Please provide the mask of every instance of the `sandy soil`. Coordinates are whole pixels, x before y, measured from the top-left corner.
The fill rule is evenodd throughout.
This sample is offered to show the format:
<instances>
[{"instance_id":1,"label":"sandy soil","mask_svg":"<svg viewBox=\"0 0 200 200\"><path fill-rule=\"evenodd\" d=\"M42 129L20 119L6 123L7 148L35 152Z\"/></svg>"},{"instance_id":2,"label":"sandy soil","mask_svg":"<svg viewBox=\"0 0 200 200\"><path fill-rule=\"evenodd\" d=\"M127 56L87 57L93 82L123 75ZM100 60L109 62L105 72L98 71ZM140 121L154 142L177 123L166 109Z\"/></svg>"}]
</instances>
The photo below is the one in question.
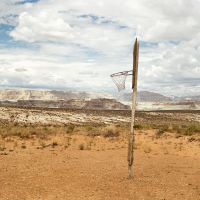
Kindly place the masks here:
<instances>
[{"instance_id":1,"label":"sandy soil","mask_svg":"<svg viewBox=\"0 0 200 200\"><path fill-rule=\"evenodd\" d=\"M145 131L137 131L135 155L134 176L133 180L127 179L127 164L126 160L127 150L127 146L126 141L122 138L104 138L100 136L93 138L93 144L90 150L80 150L80 144L85 143L91 138L84 135L73 135L72 142L70 148L65 148L65 142L66 136L62 135L56 135L49 139L46 143L56 141L58 145L40 148L38 139L32 139L24 141L14 138L6 143L7 150L2 152L0 156L0 200L67 200L77 200L81 199L90 200L115 200L113 199L127 200L200 200L200 146L199 142L188 142L187 137L175 138L171 133L167 133L159 139L155 139L153 130ZM13 146L17 141L17 145Z\"/></svg>"}]
</instances>

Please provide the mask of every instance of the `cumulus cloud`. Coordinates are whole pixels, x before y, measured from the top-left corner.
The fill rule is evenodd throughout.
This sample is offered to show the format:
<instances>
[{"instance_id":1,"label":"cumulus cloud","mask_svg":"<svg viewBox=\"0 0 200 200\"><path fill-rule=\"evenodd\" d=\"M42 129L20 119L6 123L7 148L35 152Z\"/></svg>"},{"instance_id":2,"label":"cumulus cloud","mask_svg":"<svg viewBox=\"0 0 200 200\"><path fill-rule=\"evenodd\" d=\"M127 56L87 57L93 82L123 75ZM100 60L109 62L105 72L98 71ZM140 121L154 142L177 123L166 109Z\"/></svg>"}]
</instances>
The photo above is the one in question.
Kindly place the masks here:
<instances>
[{"instance_id":1,"label":"cumulus cloud","mask_svg":"<svg viewBox=\"0 0 200 200\"><path fill-rule=\"evenodd\" d=\"M21 83L26 84L31 86L61 88L65 87L88 88L97 88L105 90L111 90L114 86L109 77L111 73L130 69L132 64L132 46L135 36L139 36L140 44L139 89L144 90L157 91L166 94L177 95L190 94L192 95L200 93L200 85L199 81L200 73L200 57L199 53L200 45L200 23L199 25L200 15L198 9L200 2L199 0L169 0L164 2L156 0L148 0L122 1L100 0L96 2L89 0L84 1L80 0L70 1L59 0L55 1L49 0L38 1L38 2L16 4L16 0L9 3L3 0L2 7L4 12L0 18L5 23L13 23L15 27L9 34L17 44L23 42L31 45L36 43L37 49L30 48L24 49L2 47L0 59L5 60L5 56L10 63L5 63L0 67L0 71L5 72L2 76L2 80L1 85ZM27 71L22 71L24 76L20 77L20 73L15 69L27 69ZM8 20L10 15L15 16L12 20ZM14 11L10 11L11 6Z\"/></svg>"},{"instance_id":2,"label":"cumulus cloud","mask_svg":"<svg viewBox=\"0 0 200 200\"><path fill-rule=\"evenodd\" d=\"M35 42L42 41L40 42L51 41L61 41L65 39L73 39L73 36L72 29L69 24L65 23L63 19L57 15L57 14L47 10L48 11L42 11L38 13L36 14L38 15L30 15L29 13L25 12L21 13L19 17L19 23L15 30L11 32L11 36L15 38L17 40L21 40L29 42Z\"/></svg>"}]
</instances>

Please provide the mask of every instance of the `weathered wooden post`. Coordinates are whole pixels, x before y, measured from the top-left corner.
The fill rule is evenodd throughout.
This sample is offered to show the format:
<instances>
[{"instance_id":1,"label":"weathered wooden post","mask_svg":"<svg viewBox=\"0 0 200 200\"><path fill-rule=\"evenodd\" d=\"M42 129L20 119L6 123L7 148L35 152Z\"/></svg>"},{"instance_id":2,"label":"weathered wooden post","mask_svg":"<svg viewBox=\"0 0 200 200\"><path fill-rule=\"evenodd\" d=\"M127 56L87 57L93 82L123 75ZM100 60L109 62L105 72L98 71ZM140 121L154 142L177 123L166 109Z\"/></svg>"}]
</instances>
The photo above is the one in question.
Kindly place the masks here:
<instances>
[{"instance_id":1,"label":"weathered wooden post","mask_svg":"<svg viewBox=\"0 0 200 200\"><path fill-rule=\"evenodd\" d=\"M128 138L128 177L131 178L133 177L133 166L134 154L135 136L134 132L135 116L136 107L137 93L137 87L138 69L139 51L139 44L136 37L136 39L134 44L133 53L133 68L132 85L132 105L131 122L131 131Z\"/></svg>"},{"instance_id":2,"label":"weathered wooden post","mask_svg":"<svg viewBox=\"0 0 200 200\"><path fill-rule=\"evenodd\" d=\"M139 51L139 44L137 39L136 37L133 49L133 70L125 71L112 74L111 77L116 85L118 89L118 91L125 89L125 85L126 77L130 75L132 75L132 102L131 121L131 130L128 136L128 158L127 156L128 164L128 177L131 178L133 177L133 169L134 153L135 137L134 133L135 115L136 107L137 91L137 87L138 71Z\"/></svg>"}]
</instances>

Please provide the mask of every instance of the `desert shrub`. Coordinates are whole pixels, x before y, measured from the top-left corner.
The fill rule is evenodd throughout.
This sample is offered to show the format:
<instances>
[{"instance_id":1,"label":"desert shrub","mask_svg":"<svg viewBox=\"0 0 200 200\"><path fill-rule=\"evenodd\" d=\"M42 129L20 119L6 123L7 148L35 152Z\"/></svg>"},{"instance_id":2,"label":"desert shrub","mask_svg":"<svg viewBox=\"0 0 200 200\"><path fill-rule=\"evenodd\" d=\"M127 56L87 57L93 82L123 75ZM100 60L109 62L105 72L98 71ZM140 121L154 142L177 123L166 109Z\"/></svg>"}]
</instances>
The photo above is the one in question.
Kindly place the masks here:
<instances>
[{"instance_id":1,"label":"desert shrub","mask_svg":"<svg viewBox=\"0 0 200 200\"><path fill-rule=\"evenodd\" d=\"M181 134L177 134L176 133L175 138L179 138L183 136Z\"/></svg>"},{"instance_id":2,"label":"desert shrub","mask_svg":"<svg viewBox=\"0 0 200 200\"><path fill-rule=\"evenodd\" d=\"M37 135L40 139L44 139L43 140L48 138L47 133L43 132L39 132L41 133L37 133Z\"/></svg>"},{"instance_id":3,"label":"desert shrub","mask_svg":"<svg viewBox=\"0 0 200 200\"><path fill-rule=\"evenodd\" d=\"M161 137L167 130L168 132L169 126L168 125L164 125L160 127L156 132L156 137Z\"/></svg>"},{"instance_id":4,"label":"desert shrub","mask_svg":"<svg viewBox=\"0 0 200 200\"><path fill-rule=\"evenodd\" d=\"M95 123L89 123L91 124L82 125L82 128L86 129L85 130L90 132L91 131L98 131L106 127L108 125Z\"/></svg>"},{"instance_id":5,"label":"desert shrub","mask_svg":"<svg viewBox=\"0 0 200 200\"><path fill-rule=\"evenodd\" d=\"M94 130L95 128L94 127L90 125L86 125L85 127L86 131L90 131L89 132Z\"/></svg>"},{"instance_id":6,"label":"desert shrub","mask_svg":"<svg viewBox=\"0 0 200 200\"><path fill-rule=\"evenodd\" d=\"M143 128L142 124L135 124L134 127L136 129L143 129Z\"/></svg>"},{"instance_id":7,"label":"desert shrub","mask_svg":"<svg viewBox=\"0 0 200 200\"><path fill-rule=\"evenodd\" d=\"M116 124L115 126L118 128L123 127L123 125L121 124Z\"/></svg>"},{"instance_id":8,"label":"desert shrub","mask_svg":"<svg viewBox=\"0 0 200 200\"><path fill-rule=\"evenodd\" d=\"M0 151L4 151L6 149L5 144L5 142L4 141L0 141Z\"/></svg>"},{"instance_id":9,"label":"desert shrub","mask_svg":"<svg viewBox=\"0 0 200 200\"><path fill-rule=\"evenodd\" d=\"M23 130L17 134L21 139L27 139L31 138L31 135L29 131Z\"/></svg>"},{"instance_id":10,"label":"desert shrub","mask_svg":"<svg viewBox=\"0 0 200 200\"><path fill-rule=\"evenodd\" d=\"M103 136L107 138L108 137L118 137L119 136L119 132L117 128L113 126L109 126L111 127L106 127L103 132Z\"/></svg>"},{"instance_id":11,"label":"desert shrub","mask_svg":"<svg viewBox=\"0 0 200 200\"><path fill-rule=\"evenodd\" d=\"M46 126L44 126L43 129L44 131L48 131L48 127Z\"/></svg>"},{"instance_id":12,"label":"desert shrub","mask_svg":"<svg viewBox=\"0 0 200 200\"><path fill-rule=\"evenodd\" d=\"M7 137L14 136L20 137L22 139L28 139L33 137L33 135L41 136L42 137L46 137L41 135L45 133L45 131L40 128L42 127L36 127L29 125L30 126L26 125L28 126L20 125L16 126L13 124L7 124L7 126L1 127L0 131L0 135L5 138Z\"/></svg>"},{"instance_id":13,"label":"desert shrub","mask_svg":"<svg viewBox=\"0 0 200 200\"><path fill-rule=\"evenodd\" d=\"M54 147L58 146L58 143L54 141L53 141L51 145L52 148L56 148Z\"/></svg>"},{"instance_id":14,"label":"desert shrub","mask_svg":"<svg viewBox=\"0 0 200 200\"><path fill-rule=\"evenodd\" d=\"M169 130L169 125L168 124L164 124L160 126L161 129L166 132L167 131Z\"/></svg>"},{"instance_id":15,"label":"desert shrub","mask_svg":"<svg viewBox=\"0 0 200 200\"><path fill-rule=\"evenodd\" d=\"M172 127L172 131L176 132L178 134L182 133L181 132L181 126L176 124L173 124Z\"/></svg>"},{"instance_id":16,"label":"desert shrub","mask_svg":"<svg viewBox=\"0 0 200 200\"><path fill-rule=\"evenodd\" d=\"M46 147L46 143L42 140L40 138L38 142L41 147L44 148Z\"/></svg>"},{"instance_id":17,"label":"desert shrub","mask_svg":"<svg viewBox=\"0 0 200 200\"><path fill-rule=\"evenodd\" d=\"M36 135L37 133L35 129L34 130L30 130L30 134L32 135Z\"/></svg>"},{"instance_id":18,"label":"desert shrub","mask_svg":"<svg viewBox=\"0 0 200 200\"><path fill-rule=\"evenodd\" d=\"M155 134L156 134L156 137L160 137L166 132L164 130L160 128L160 129L157 130Z\"/></svg>"},{"instance_id":19,"label":"desert shrub","mask_svg":"<svg viewBox=\"0 0 200 200\"><path fill-rule=\"evenodd\" d=\"M65 142L65 146L63 147L68 148L71 144L71 142L72 138L70 137L66 137Z\"/></svg>"},{"instance_id":20,"label":"desert shrub","mask_svg":"<svg viewBox=\"0 0 200 200\"><path fill-rule=\"evenodd\" d=\"M75 125L73 124L69 124L71 125L68 125L67 129L67 133L72 133L74 131L75 127Z\"/></svg>"},{"instance_id":21,"label":"desert shrub","mask_svg":"<svg viewBox=\"0 0 200 200\"><path fill-rule=\"evenodd\" d=\"M87 136L92 137L94 137L102 135L101 131L99 131L95 130L97 131L92 131L87 133Z\"/></svg>"},{"instance_id":22,"label":"desert shrub","mask_svg":"<svg viewBox=\"0 0 200 200\"><path fill-rule=\"evenodd\" d=\"M21 146L22 149L26 149L26 144L24 143L22 143Z\"/></svg>"},{"instance_id":23,"label":"desert shrub","mask_svg":"<svg viewBox=\"0 0 200 200\"><path fill-rule=\"evenodd\" d=\"M86 131L87 135L87 136L92 137L101 136L103 131L103 133L104 133L106 129L106 127L103 123L103 125L97 124L90 124L92 125L87 125L83 126L83 130Z\"/></svg>"},{"instance_id":24,"label":"desert shrub","mask_svg":"<svg viewBox=\"0 0 200 200\"><path fill-rule=\"evenodd\" d=\"M191 142L196 141L196 138L192 137L191 136L188 140L188 142Z\"/></svg>"},{"instance_id":25,"label":"desert shrub","mask_svg":"<svg viewBox=\"0 0 200 200\"><path fill-rule=\"evenodd\" d=\"M150 130L152 128L153 129L157 129L161 127L157 124L153 123L151 124L146 124L146 128L147 126Z\"/></svg>"},{"instance_id":26,"label":"desert shrub","mask_svg":"<svg viewBox=\"0 0 200 200\"><path fill-rule=\"evenodd\" d=\"M79 150L84 150L85 149L85 145L82 143L80 144L79 145Z\"/></svg>"},{"instance_id":27,"label":"desert shrub","mask_svg":"<svg viewBox=\"0 0 200 200\"><path fill-rule=\"evenodd\" d=\"M200 125L198 124L189 124L185 125L187 124L180 125L176 125L176 124L172 126L172 130L178 134L176 135L183 135L190 136L196 133L200 133Z\"/></svg>"},{"instance_id":28,"label":"desert shrub","mask_svg":"<svg viewBox=\"0 0 200 200\"><path fill-rule=\"evenodd\" d=\"M200 125L194 124L190 124L192 125L188 126L185 132L185 135L189 135L190 136L195 133L200 133Z\"/></svg>"},{"instance_id":29,"label":"desert shrub","mask_svg":"<svg viewBox=\"0 0 200 200\"><path fill-rule=\"evenodd\" d=\"M12 125L17 126L19 125L18 122L13 122L15 123Z\"/></svg>"},{"instance_id":30,"label":"desert shrub","mask_svg":"<svg viewBox=\"0 0 200 200\"><path fill-rule=\"evenodd\" d=\"M23 127L28 127L28 124L23 124Z\"/></svg>"}]
</instances>

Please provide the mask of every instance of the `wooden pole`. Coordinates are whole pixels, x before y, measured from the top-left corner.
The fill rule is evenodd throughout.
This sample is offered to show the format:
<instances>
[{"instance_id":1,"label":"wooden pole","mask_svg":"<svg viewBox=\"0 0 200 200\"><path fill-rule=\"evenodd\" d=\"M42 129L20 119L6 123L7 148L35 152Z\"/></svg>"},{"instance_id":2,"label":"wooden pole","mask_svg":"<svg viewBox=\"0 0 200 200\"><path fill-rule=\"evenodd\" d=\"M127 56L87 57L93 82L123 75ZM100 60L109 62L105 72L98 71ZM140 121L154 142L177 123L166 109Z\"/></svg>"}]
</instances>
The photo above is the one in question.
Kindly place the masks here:
<instances>
[{"instance_id":1,"label":"wooden pole","mask_svg":"<svg viewBox=\"0 0 200 200\"><path fill-rule=\"evenodd\" d=\"M134 158L134 153L135 137L134 133L135 115L136 106L137 92L137 86L138 70L139 52L139 44L136 37L136 39L134 44L133 53L133 68L132 85L132 106L131 123L131 132L129 133L128 142L128 176L129 178L133 178L133 169L132 169Z\"/></svg>"}]
</instances>

